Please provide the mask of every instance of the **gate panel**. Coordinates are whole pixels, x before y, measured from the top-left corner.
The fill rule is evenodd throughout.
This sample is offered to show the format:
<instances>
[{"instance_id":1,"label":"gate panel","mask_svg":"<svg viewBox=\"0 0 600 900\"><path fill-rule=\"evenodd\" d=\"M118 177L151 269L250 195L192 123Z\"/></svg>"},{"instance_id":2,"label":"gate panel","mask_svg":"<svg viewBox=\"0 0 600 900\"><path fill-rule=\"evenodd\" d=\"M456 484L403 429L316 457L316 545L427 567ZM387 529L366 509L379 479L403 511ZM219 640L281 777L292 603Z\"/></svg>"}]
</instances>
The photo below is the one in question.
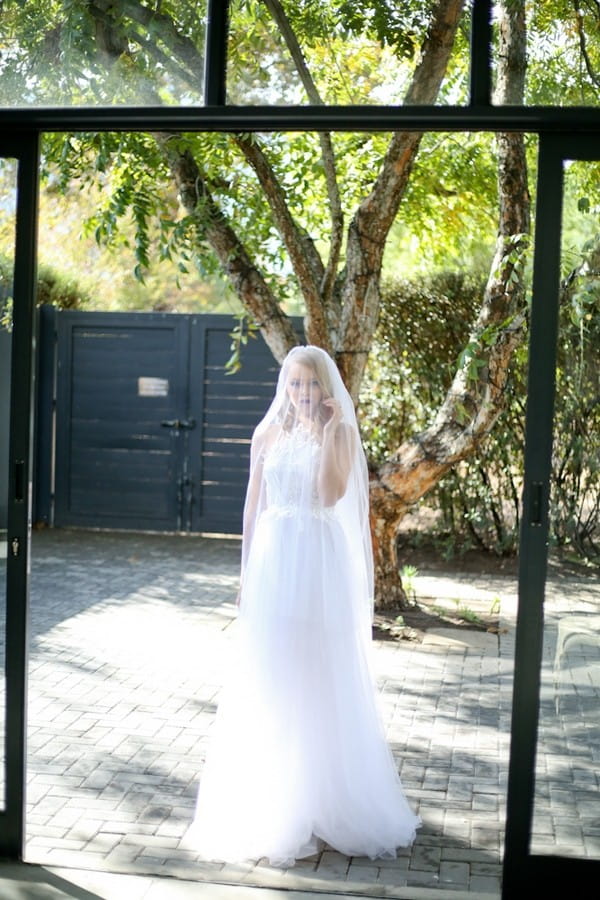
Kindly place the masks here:
<instances>
[{"instance_id":1,"label":"gate panel","mask_svg":"<svg viewBox=\"0 0 600 900\"><path fill-rule=\"evenodd\" d=\"M88 314L58 315L58 353L56 501L55 524L159 530L173 530L179 528L178 480L181 467L181 443L179 431L163 425L184 416L188 351L186 322L176 316L160 315Z\"/></svg>"},{"instance_id":2,"label":"gate panel","mask_svg":"<svg viewBox=\"0 0 600 900\"><path fill-rule=\"evenodd\" d=\"M125 529L240 534L252 433L272 398L279 368L261 337L251 340L243 351L241 371L226 375L225 364L230 355L232 319L228 316L127 313L57 312L58 358L56 417L55 525ZM41 332L41 340L50 340L50 328ZM49 392L42 387L41 402Z\"/></svg>"},{"instance_id":3,"label":"gate panel","mask_svg":"<svg viewBox=\"0 0 600 900\"><path fill-rule=\"evenodd\" d=\"M192 465L194 472L194 501L192 531L241 534L243 505L248 475L251 437L255 426L266 410L273 394L279 368L262 339L250 340L243 350L241 371L227 375L223 365L230 355L231 318L206 316L194 318L192 336L191 402L194 416L202 426L192 436Z\"/></svg>"}]
</instances>

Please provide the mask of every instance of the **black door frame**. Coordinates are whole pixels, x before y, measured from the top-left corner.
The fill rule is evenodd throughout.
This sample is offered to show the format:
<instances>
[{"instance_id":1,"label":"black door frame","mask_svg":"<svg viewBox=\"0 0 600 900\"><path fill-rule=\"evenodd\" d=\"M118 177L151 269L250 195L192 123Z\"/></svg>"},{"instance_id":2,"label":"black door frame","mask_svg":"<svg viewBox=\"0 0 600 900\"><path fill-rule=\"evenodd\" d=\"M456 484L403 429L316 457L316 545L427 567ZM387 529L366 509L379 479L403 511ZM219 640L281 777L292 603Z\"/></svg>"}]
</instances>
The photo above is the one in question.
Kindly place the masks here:
<instances>
[{"instance_id":1,"label":"black door frame","mask_svg":"<svg viewBox=\"0 0 600 900\"><path fill-rule=\"evenodd\" d=\"M524 884L534 884L542 897L563 897L569 884L592 885L600 872L600 861L580 858L530 854L530 848L535 796L535 777L544 633L544 603L547 566L557 339L558 334L561 260L561 233L565 160L600 160L600 133L593 135L542 135L540 139L536 209L536 228L530 332L525 449L523 508L519 540L519 600L517 621L503 882L504 898L519 897Z\"/></svg>"},{"instance_id":2,"label":"black door frame","mask_svg":"<svg viewBox=\"0 0 600 900\"><path fill-rule=\"evenodd\" d=\"M567 860L557 856L539 857L529 855L543 619L542 615L547 555L549 460L551 451L560 232L560 174L563 158L600 157L600 110L595 108L531 107L494 107L491 103L491 0L475 0L472 14L470 103L463 107L233 107L225 105L227 0L209 0L205 89L206 106L200 108L0 109L0 127L29 132L2 142L0 151L19 158L19 182L17 264L19 292L15 299L15 315L10 464L9 539L17 538L19 552L8 560L7 631L10 653L7 657L7 809L0 817L0 852L19 859L23 848L28 576L30 492L18 490L30 468L32 331L37 199L37 164L39 133L46 131L139 131L162 130L205 131L370 131L379 130L450 131L522 131L541 135L530 359L537 361L530 369L519 587L519 605L503 895L507 900L528 895L530 878L545 884L544 897L564 896L563 875L576 876L583 872L591 885L599 880L600 861Z\"/></svg>"},{"instance_id":3,"label":"black door frame","mask_svg":"<svg viewBox=\"0 0 600 900\"><path fill-rule=\"evenodd\" d=\"M0 812L0 852L12 858L21 858L25 826L25 782L27 711L28 643L33 413L34 320L36 273L39 150L39 136L35 133L0 134L0 156L14 158L18 165L13 290L9 457L7 527L5 654L5 807Z\"/></svg>"}]
</instances>

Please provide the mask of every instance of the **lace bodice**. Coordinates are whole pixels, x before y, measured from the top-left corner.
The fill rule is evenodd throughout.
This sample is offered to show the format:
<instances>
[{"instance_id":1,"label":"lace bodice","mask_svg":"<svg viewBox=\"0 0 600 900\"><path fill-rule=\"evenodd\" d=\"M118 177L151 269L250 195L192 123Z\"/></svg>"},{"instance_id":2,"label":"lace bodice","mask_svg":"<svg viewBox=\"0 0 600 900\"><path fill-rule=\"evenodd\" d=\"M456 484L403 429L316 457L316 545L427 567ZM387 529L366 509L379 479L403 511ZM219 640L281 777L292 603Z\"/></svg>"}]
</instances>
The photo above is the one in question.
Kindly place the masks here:
<instances>
[{"instance_id":1,"label":"lace bodice","mask_svg":"<svg viewBox=\"0 0 600 900\"><path fill-rule=\"evenodd\" d=\"M264 476L266 484L266 508L271 514L286 515L295 515L305 513L319 516L331 514L331 510L322 505L318 492L318 477L321 449L319 442L304 428L296 428L289 432L282 431L274 444L266 454L264 461Z\"/></svg>"}]
</instances>

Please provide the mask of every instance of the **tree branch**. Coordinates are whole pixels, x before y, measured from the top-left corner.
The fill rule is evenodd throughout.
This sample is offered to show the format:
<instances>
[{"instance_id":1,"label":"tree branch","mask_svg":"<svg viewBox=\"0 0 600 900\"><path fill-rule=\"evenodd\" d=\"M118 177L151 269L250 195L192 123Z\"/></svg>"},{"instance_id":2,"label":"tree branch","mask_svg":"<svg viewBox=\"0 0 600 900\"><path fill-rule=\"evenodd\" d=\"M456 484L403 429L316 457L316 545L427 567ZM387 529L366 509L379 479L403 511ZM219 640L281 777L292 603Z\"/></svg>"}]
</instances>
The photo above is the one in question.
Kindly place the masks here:
<instances>
[{"instance_id":1,"label":"tree branch","mask_svg":"<svg viewBox=\"0 0 600 900\"><path fill-rule=\"evenodd\" d=\"M272 211L275 222L287 249L306 304L305 332L309 342L316 344L327 350L331 349L328 329L321 298L319 282L323 272L322 262L309 235L301 230L290 213L283 190L269 162L255 137L239 135L234 139L255 172Z\"/></svg>"},{"instance_id":2,"label":"tree branch","mask_svg":"<svg viewBox=\"0 0 600 900\"><path fill-rule=\"evenodd\" d=\"M335 157L330 133L323 132L318 135L321 148L321 156L326 183L329 205L331 224L329 258L322 279L320 288L322 302L327 308L332 300L343 238L343 214L337 176ZM301 47L279 0L263 0L284 39L311 104L316 105L324 105L306 62Z\"/></svg>"},{"instance_id":3,"label":"tree branch","mask_svg":"<svg viewBox=\"0 0 600 900\"><path fill-rule=\"evenodd\" d=\"M197 90L198 86L190 72L182 67L173 59L160 49L156 43L132 30L127 32L127 40L137 43L152 57L188 85ZM107 29L114 29L116 22L115 18L100 8L95 2L89 4L89 11L96 21ZM106 49L113 62L126 48L117 48L112 47ZM157 103L161 104L160 98L156 97Z\"/></svg>"},{"instance_id":4,"label":"tree branch","mask_svg":"<svg viewBox=\"0 0 600 900\"><path fill-rule=\"evenodd\" d=\"M203 216L199 225L239 297L252 314L275 358L281 363L287 353L298 341L289 319L282 311L264 277L252 260L240 239L210 193L197 162L189 150L180 147L181 135L157 133L154 136L165 155L177 186L182 204L189 214L197 215L201 206Z\"/></svg>"},{"instance_id":5,"label":"tree branch","mask_svg":"<svg viewBox=\"0 0 600 900\"><path fill-rule=\"evenodd\" d=\"M600 79L594 72L587 49L587 45L585 33L583 25L583 15L578 0L574 0L573 4L580 49L585 65L586 69L591 80L596 87L600 87ZM600 7L597 12L600 14Z\"/></svg>"},{"instance_id":6,"label":"tree branch","mask_svg":"<svg viewBox=\"0 0 600 900\"><path fill-rule=\"evenodd\" d=\"M372 230L387 234L396 216L418 148L421 134L398 132L393 135L381 168L370 195L362 202L357 215L361 218L360 231ZM404 105L435 104L447 67L459 22L466 0L439 0L433 14L431 24L421 50L421 55L404 100Z\"/></svg>"},{"instance_id":7,"label":"tree branch","mask_svg":"<svg viewBox=\"0 0 600 900\"><path fill-rule=\"evenodd\" d=\"M416 132L398 132L393 135L371 192L360 204L349 226L347 242L345 279L342 298L342 315L340 349L338 361L346 383L353 396L357 396L368 354L368 348L378 320L380 296L379 291L380 274L386 240L405 192L417 153L422 135ZM405 98L407 104L425 103L432 104L436 100L448 63L465 0L438 0L427 36L422 47L421 56ZM357 354L355 347L361 348Z\"/></svg>"},{"instance_id":8,"label":"tree branch","mask_svg":"<svg viewBox=\"0 0 600 900\"><path fill-rule=\"evenodd\" d=\"M170 15L148 7L135 0L121 0L116 10L114 0L94 0L90 5L90 10L93 14L95 9L118 22L116 15L128 18L154 32L159 39L173 54L175 58L179 59L184 69L177 68L177 75L186 74L188 83L197 91L202 84L204 68L204 58L191 39L181 34L173 19Z\"/></svg>"},{"instance_id":9,"label":"tree branch","mask_svg":"<svg viewBox=\"0 0 600 900\"><path fill-rule=\"evenodd\" d=\"M500 204L497 245L480 313L469 338L470 356L465 354L444 402L431 425L424 432L405 443L380 470L380 483L397 496L400 503L408 506L423 495L454 464L467 456L490 431L502 409L509 364L514 349L521 340L525 319L524 286L522 276L522 258L530 228L530 206L524 138L520 133L498 135L498 180ZM500 5L501 54L496 103L523 103L525 75L525 14L523 0L504 0Z\"/></svg>"}]
</instances>

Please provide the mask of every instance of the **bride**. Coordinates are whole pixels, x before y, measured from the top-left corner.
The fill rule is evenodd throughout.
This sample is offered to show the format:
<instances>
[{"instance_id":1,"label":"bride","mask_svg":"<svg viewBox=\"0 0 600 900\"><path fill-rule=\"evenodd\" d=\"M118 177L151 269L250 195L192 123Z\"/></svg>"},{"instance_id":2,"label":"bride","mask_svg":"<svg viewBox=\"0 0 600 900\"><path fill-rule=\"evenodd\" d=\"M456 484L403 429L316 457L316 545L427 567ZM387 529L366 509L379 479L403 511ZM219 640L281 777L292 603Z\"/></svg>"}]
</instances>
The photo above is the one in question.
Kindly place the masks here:
<instances>
[{"instance_id":1,"label":"bride","mask_svg":"<svg viewBox=\"0 0 600 900\"><path fill-rule=\"evenodd\" d=\"M267 857L272 865L286 866L317 851L324 843L348 856L394 857L397 847L410 845L421 822L407 803L382 727L368 661L372 610L372 559L368 513L368 475L352 401L330 356L311 346L292 349L282 365L274 401L254 433L244 517L240 603L230 676L219 705L213 737L201 781L191 839L204 858L229 861Z\"/></svg>"}]
</instances>

